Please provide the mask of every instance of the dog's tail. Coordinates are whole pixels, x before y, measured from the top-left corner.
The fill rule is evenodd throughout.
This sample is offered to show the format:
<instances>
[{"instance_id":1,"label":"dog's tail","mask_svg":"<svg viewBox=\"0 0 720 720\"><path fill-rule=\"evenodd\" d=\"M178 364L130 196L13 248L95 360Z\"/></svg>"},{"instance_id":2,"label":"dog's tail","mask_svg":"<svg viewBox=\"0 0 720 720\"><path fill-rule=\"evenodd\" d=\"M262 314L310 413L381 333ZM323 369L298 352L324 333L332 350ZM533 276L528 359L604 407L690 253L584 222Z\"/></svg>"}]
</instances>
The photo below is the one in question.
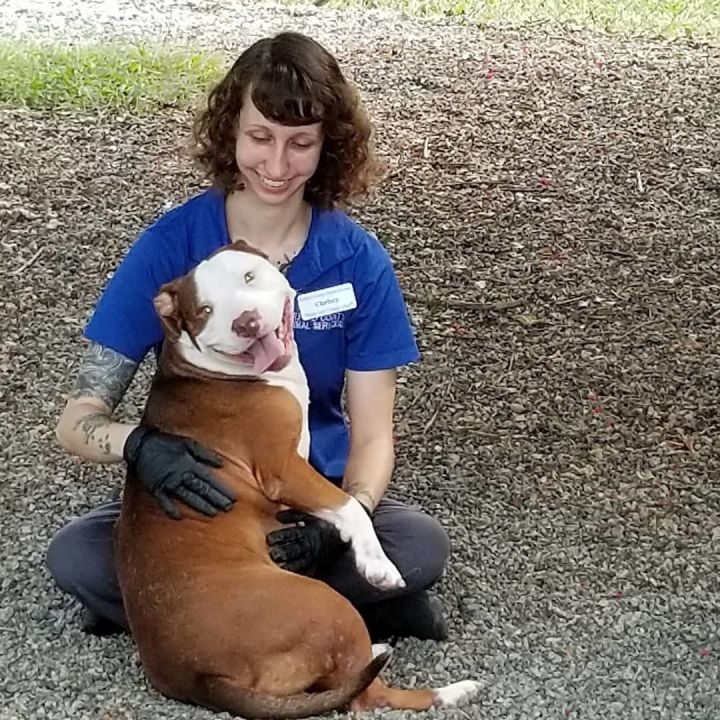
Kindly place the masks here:
<instances>
[{"instance_id":1,"label":"dog's tail","mask_svg":"<svg viewBox=\"0 0 720 720\"><path fill-rule=\"evenodd\" d=\"M207 702L201 703L213 709L234 713L250 720L267 718L286 719L304 718L343 708L355 697L369 686L389 661L392 652L388 651L377 656L359 673L341 686L330 690L313 693L304 692L286 696L272 695L238 687L231 678L219 676L205 676L204 681Z\"/></svg>"}]
</instances>

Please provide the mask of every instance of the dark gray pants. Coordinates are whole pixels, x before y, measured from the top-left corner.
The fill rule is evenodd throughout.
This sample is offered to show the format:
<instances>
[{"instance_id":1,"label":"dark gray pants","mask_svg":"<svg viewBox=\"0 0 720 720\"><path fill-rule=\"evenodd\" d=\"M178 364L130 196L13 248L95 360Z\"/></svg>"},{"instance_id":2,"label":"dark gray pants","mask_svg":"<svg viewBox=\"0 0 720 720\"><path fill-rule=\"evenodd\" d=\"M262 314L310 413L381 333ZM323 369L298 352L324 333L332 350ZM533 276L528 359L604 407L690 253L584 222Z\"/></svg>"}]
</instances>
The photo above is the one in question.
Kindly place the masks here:
<instances>
[{"instance_id":1,"label":"dark gray pants","mask_svg":"<svg viewBox=\"0 0 720 720\"><path fill-rule=\"evenodd\" d=\"M373 524L384 551L397 567L406 582L406 587L401 590L383 593L369 584L358 574L350 553L343 556L322 579L347 598L357 607L393 597L414 593L429 587L437 581L443 571L450 549L448 536L438 522L418 509L387 498L380 502L373 516ZM112 538L113 528L120 512L120 502L113 502L97 508L72 521L55 535L48 548L46 562L55 581L60 588L74 596L86 607L96 614L126 628L127 624L113 561Z\"/></svg>"}]
</instances>

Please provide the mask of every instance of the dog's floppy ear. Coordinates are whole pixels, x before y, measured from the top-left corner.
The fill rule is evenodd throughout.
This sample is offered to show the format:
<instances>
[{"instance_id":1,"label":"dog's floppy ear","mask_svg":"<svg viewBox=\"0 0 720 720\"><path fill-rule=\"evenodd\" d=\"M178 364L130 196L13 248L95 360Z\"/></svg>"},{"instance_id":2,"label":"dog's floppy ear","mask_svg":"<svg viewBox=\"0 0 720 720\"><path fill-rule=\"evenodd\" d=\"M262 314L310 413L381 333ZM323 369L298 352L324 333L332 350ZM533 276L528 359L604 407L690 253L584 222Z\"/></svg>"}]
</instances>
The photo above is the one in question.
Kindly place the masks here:
<instances>
[{"instance_id":1,"label":"dog's floppy ear","mask_svg":"<svg viewBox=\"0 0 720 720\"><path fill-rule=\"evenodd\" d=\"M245 252L257 255L267 260L269 259L266 253L249 244L246 240L239 238L234 241L223 249L227 249Z\"/></svg>"},{"instance_id":2,"label":"dog's floppy ear","mask_svg":"<svg viewBox=\"0 0 720 720\"><path fill-rule=\"evenodd\" d=\"M181 321L179 303L179 280L175 280L162 286L153 301L154 307L159 316L168 339L173 342L179 339L181 332Z\"/></svg>"}]
</instances>

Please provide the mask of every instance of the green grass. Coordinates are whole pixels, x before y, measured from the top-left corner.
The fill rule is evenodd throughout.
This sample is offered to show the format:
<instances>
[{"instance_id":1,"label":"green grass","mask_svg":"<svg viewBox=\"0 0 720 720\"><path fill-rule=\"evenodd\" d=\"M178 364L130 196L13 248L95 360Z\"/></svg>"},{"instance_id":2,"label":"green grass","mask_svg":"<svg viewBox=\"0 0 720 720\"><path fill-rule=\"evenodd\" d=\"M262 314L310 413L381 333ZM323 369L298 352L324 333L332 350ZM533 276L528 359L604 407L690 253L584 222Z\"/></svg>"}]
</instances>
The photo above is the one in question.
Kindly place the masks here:
<instances>
[{"instance_id":1,"label":"green grass","mask_svg":"<svg viewBox=\"0 0 720 720\"><path fill-rule=\"evenodd\" d=\"M193 51L134 45L65 46L57 45L29 45L0 40L0 106L25 107L36 109L72 109L146 112L162 107L187 107L195 102L223 72L223 62L216 57ZM720 37L720 0L328 0L322 5L344 8L385 8L416 15L441 15L457 17L479 25L504 24L586 28L624 35L695 39L701 41L717 41Z\"/></svg>"},{"instance_id":2,"label":"green grass","mask_svg":"<svg viewBox=\"0 0 720 720\"><path fill-rule=\"evenodd\" d=\"M192 103L222 73L220 60L204 54L179 50L153 49L143 45L124 46L114 45L74 47L54 45L28 45L1 41L0 46L0 105L38 109L62 109L150 111L159 107L184 107Z\"/></svg>"},{"instance_id":3,"label":"green grass","mask_svg":"<svg viewBox=\"0 0 720 720\"><path fill-rule=\"evenodd\" d=\"M396 10L415 15L440 15L457 17L482 25L497 23L523 25L531 23L549 26L583 28L616 34L650 37L663 37L668 39L689 38L705 41L720 38L720 0L326 0L325 6L343 8L382 8Z\"/></svg>"}]
</instances>

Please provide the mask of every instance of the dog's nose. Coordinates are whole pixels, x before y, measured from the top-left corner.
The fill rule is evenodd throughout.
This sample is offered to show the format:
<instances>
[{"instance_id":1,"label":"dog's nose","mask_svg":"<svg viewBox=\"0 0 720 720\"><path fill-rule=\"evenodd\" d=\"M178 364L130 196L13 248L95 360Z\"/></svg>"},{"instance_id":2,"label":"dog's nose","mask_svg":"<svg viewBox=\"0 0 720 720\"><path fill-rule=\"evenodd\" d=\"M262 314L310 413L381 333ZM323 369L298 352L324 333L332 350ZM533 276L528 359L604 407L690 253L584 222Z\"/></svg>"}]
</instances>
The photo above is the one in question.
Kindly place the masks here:
<instances>
[{"instance_id":1,"label":"dog's nose","mask_svg":"<svg viewBox=\"0 0 720 720\"><path fill-rule=\"evenodd\" d=\"M245 311L237 318L232 323L232 331L237 335L241 337L253 338L257 336L260 329L259 313L254 309L253 311Z\"/></svg>"}]
</instances>

